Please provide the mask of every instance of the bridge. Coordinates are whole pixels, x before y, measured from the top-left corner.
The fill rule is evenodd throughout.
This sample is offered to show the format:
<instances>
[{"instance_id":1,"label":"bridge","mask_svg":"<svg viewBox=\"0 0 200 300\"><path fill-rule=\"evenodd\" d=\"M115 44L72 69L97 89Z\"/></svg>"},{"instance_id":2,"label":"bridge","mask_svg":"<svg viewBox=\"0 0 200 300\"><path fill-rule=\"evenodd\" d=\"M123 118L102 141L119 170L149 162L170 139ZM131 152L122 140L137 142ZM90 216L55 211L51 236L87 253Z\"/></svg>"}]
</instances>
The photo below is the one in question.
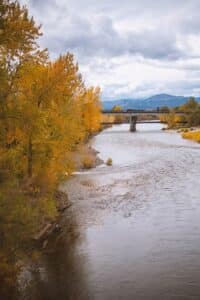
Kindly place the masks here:
<instances>
[{"instance_id":1,"label":"bridge","mask_svg":"<svg viewBox=\"0 0 200 300\"><path fill-rule=\"evenodd\" d=\"M129 122L121 122L124 123L129 123L130 125L130 130L131 132L135 132L136 130L136 124L139 123L160 123L159 116L169 114L169 111L163 111L165 110L160 111L159 109L155 110L139 110L129 109L127 110L122 110L118 111L110 110L102 110L102 114L108 115L121 116L128 116L129 118ZM138 121L138 116L142 116L140 115L147 116L151 116L156 118L156 120L150 121L152 120ZM102 122L102 125L121 124L118 122ZM186 115L187 113L188 112L178 111L174 113L177 115Z\"/></svg>"}]
</instances>

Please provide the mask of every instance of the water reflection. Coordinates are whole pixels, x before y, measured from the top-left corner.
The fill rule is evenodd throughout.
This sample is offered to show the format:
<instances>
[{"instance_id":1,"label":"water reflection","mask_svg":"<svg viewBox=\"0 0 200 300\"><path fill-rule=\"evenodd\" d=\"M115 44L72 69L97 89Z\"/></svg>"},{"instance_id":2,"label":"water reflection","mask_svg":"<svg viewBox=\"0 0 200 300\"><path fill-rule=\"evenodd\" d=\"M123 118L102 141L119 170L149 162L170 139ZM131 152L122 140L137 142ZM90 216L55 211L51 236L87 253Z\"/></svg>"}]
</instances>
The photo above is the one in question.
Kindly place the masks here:
<instances>
[{"instance_id":1,"label":"water reflection","mask_svg":"<svg viewBox=\"0 0 200 300\"><path fill-rule=\"evenodd\" d=\"M67 299L90 299L86 281L85 280L86 277L84 273L86 269L85 265L87 265L87 257L81 248L81 244L84 243L84 233L80 234L78 226L74 221L72 212L70 219L61 235L52 238L49 242L44 255L41 258L33 267L30 273L30 280L22 292L21 299L34 300L44 300Z\"/></svg>"}]
</instances>

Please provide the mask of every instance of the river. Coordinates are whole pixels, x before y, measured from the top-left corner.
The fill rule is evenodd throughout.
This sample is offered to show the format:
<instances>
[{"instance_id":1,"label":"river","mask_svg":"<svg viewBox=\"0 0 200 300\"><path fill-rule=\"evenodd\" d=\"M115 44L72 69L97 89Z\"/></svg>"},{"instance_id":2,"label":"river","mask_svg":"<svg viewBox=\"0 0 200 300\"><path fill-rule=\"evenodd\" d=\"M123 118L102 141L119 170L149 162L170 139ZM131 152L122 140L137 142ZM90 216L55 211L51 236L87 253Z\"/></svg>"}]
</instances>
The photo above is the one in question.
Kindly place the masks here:
<instances>
[{"instance_id":1,"label":"river","mask_svg":"<svg viewBox=\"0 0 200 300\"><path fill-rule=\"evenodd\" d=\"M88 171L76 174L61 186L62 190L67 192L72 205L65 213L63 220L63 232L51 242L46 252L42 257L38 266L38 271L31 275L31 279L22 299L41 300L113 300L122 299L126 300L195 299L200 299L200 145L183 139L176 132L162 131L162 124L137 124L137 133L130 133L128 124L123 124L107 129L94 138L91 142L93 147L99 151L100 158L107 160L110 156L113 161L113 166L103 165Z\"/></svg>"}]
</instances>

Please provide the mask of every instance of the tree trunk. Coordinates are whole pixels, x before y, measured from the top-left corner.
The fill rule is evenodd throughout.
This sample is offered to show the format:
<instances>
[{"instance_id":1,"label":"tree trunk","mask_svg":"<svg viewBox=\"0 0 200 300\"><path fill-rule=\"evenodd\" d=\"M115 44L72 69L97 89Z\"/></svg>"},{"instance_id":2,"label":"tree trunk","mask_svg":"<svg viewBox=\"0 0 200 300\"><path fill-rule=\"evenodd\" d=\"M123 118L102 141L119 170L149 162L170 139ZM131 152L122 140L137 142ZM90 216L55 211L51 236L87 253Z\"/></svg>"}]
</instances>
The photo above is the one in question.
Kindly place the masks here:
<instances>
[{"instance_id":1,"label":"tree trunk","mask_svg":"<svg viewBox=\"0 0 200 300\"><path fill-rule=\"evenodd\" d=\"M28 146L28 171L27 169L28 173L28 177L31 178L32 176L32 159L33 155L32 148L32 141L31 137L29 137Z\"/></svg>"}]
</instances>

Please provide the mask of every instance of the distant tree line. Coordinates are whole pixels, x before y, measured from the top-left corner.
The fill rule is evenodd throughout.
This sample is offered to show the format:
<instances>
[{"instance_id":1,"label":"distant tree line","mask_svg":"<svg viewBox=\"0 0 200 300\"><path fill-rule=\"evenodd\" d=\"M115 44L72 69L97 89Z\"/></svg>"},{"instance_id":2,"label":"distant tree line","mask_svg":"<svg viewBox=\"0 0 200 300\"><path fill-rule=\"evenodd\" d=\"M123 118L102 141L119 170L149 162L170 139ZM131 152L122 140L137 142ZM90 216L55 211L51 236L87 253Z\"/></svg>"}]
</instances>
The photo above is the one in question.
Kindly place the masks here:
<instances>
[{"instance_id":1,"label":"distant tree line","mask_svg":"<svg viewBox=\"0 0 200 300\"><path fill-rule=\"evenodd\" d=\"M196 101L194 97L191 97L186 103L180 106L176 107L172 109L168 107L162 107L161 106L160 111L166 112L166 115L161 115L160 118L162 122L166 122L167 123L169 128L174 128L181 127L181 125L187 126L188 127L195 126L199 126L200 124L200 104ZM179 115L175 113L177 112L182 112L187 114L184 115Z\"/></svg>"}]
</instances>

